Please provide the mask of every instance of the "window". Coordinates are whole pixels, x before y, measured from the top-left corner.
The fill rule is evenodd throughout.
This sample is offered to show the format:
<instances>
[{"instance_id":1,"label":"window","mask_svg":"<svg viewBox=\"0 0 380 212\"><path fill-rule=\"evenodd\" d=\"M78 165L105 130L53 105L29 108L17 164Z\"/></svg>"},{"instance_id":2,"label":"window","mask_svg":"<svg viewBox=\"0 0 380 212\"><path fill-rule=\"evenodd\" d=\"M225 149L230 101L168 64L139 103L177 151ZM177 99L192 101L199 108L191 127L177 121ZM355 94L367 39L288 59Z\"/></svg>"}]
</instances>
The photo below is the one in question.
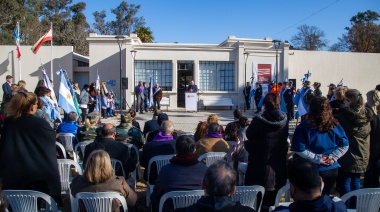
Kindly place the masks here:
<instances>
[{"instance_id":1,"label":"window","mask_svg":"<svg viewBox=\"0 0 380 212\"><path fill-rule=\"evenodd\" d=\"M149 86L150 78L151 75L153 78L153 84L159 83L162 90L167 91L171 91L172 89L172 71L173 73L172 66L172 61L149 60L136 60L135 62L134 79L136 86L138 81L146 82L148 87Z\"/></svg>"},{"instance_id":2,"label":"window","mask_svg":"<svg viewBox=\"0 0 380 212\"><path fill-rule=\"evenodd\" d=\"M201 90L206 91L234 91L235 74L234 69L234 62L221 62L205 61L201 61L199 67L199 85Z\"/></svg>"}]
</instances>

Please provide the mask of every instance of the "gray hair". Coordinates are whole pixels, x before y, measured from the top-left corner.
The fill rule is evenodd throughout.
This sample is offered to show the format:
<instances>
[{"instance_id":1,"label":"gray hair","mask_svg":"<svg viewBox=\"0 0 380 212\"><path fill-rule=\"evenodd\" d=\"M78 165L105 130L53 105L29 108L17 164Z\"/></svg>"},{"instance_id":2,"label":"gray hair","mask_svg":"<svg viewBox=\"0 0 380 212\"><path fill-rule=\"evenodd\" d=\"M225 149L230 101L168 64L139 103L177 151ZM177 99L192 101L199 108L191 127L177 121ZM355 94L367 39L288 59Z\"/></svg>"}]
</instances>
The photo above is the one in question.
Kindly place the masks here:
<instances>
[{"instance_id":1,"label":"gray hair","mask_svg":"<svg viewBox=\"0 0 380 212\"><path fill-rule=\"evenodd\" d=\"M226 161L220 160L212 164L206 171L204 177L204 186L205 194L209 195L210 196L226 196L230 195L233 191L236 185L236 178L237 176L235 170L231 167L229 165Z\"/></svg>"},{"instance_id":2,"label":"gray hair","mask_svg":"<svg viewBox=\"0 0 380 212\"><path fill-rule=\"evenodd\" d=\"M220 125L217 123L209 123L208 128L208 132L209 134L217 132L219 133L220 131Z\"/></svg>"},{"instance_id":3,"label":"gray hair","mask_svg":"<svg viewBox=\"0 0 380 212\"><path fill-rule=\"evenodd\" d=\"M162 133L167 134L172 134L174 131L174 126L172 122L168 120L167 120L163 121L163 122L160 127Z\"/></svg>"}]
</instances>

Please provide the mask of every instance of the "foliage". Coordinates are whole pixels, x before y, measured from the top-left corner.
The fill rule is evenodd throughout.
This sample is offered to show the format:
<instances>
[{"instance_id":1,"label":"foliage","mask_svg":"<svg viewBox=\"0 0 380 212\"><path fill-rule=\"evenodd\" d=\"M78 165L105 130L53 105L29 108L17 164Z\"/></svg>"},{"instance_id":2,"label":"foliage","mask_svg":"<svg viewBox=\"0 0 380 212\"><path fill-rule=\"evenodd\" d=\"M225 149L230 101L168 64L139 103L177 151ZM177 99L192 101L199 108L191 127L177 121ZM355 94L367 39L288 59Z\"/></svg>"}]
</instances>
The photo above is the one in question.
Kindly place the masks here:
<instances>
[{"instance_id":1,"label":"foliage","mask_svg":"<svg viewBox=\"0 0 380 212\"><path fill-rule=\"evenodd\" d=\"M143 43L152 43L154 39L153 33L152 32L150 28L148 27L138 26L140 27L137 27L135 31L134 31Z\"/></svg>"},{"instance_id":2,"label":"foliage","mask_svg":"<svg viewBox=\"0 0 380 212\"><path fill-rule=\"evenodd\" d=\"M297 28L299 31L296 35L292 36L291 41L295 49L308 50L314 51L319 50L326 46L327 46L328 40L324 39L325 35L325 33L321 30L314 26L302 25Z\"/></svg>"}]
</instances>

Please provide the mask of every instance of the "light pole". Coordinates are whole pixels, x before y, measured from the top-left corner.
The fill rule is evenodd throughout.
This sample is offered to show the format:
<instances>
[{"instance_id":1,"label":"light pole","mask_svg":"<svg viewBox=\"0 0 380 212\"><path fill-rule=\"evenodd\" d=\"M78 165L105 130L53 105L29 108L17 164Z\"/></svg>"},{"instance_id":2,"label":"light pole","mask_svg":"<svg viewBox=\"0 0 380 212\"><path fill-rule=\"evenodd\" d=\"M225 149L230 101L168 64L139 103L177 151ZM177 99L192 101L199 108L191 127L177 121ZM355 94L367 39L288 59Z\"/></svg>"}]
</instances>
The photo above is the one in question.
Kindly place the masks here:
<instances>
[{"instance_id":1,"label":"light pole","mask_svg":"<svg viewBox=\"0 0 380 212\"><path fill-rule=\"evenodd\" d=\"M121 35L118 35L114 37L118 40L117 41L119 48L120 64L120 95L119 100L120 104L119 108L120 106L120 116L122 113L122 98L123 94L122 85L122 47L125 37Z\"/></svg>"},{"instance_id":2,"label":"light pole","mask_svg":"<svg viewBox=\"0 0 380 212\"><path fill-rule=\"evenodd\" d=\"M249 53L245 52L244 51L245 66L244 82L244 95L247 95L246 92L246 72L247 58L248 60ZM246 110L246 102L244 102L244 113ZM243 97L246 98L245 96Z\"/></svg>"},{"instance_id":3,"label":"light pole","mask_svg":"<svg viewBox=\"0 0 380 212\"><path fill-rule=\"evenodd\" d=\"M274 40L272 41L274 46L276 50L276 93L280 93L278 91L278 50L280 46L281 42L280 40Z\"/></svg>"},{"instance_id":4,"label":"light pole","mask_svg":"<svg viewBox=\"0 0 380 212\"><path fill-rule=\"evenodd\" d=\"M134 62L137 51L133 49L133 50L130 51L132 58L132 71L134 74Z\"/></svg>"}]
</instances>

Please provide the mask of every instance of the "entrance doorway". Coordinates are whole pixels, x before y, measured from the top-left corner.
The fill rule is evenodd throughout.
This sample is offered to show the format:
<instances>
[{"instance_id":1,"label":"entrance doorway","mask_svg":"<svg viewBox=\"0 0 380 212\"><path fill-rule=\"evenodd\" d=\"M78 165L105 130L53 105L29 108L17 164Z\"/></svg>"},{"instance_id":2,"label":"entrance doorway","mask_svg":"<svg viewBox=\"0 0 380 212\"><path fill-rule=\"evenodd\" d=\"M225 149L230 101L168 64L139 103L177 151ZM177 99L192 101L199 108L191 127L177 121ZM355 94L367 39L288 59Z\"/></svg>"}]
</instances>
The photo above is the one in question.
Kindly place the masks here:
<instances>
[{"instance_id":1,"label":"entrance doorway","mask_svg":"<svg viewBox=\"0 0 380 212\"><path fill-rule=\"evenodd\" d=\"M185 107L185 94L187 87L190 83L191 80L193 80L193 76L194 68L193 70L194 65L193 61L178 61L177 67L178 73L178 81L177 86L178 84L177 97L177 107Z\"/></svg>"}]
</instances>

